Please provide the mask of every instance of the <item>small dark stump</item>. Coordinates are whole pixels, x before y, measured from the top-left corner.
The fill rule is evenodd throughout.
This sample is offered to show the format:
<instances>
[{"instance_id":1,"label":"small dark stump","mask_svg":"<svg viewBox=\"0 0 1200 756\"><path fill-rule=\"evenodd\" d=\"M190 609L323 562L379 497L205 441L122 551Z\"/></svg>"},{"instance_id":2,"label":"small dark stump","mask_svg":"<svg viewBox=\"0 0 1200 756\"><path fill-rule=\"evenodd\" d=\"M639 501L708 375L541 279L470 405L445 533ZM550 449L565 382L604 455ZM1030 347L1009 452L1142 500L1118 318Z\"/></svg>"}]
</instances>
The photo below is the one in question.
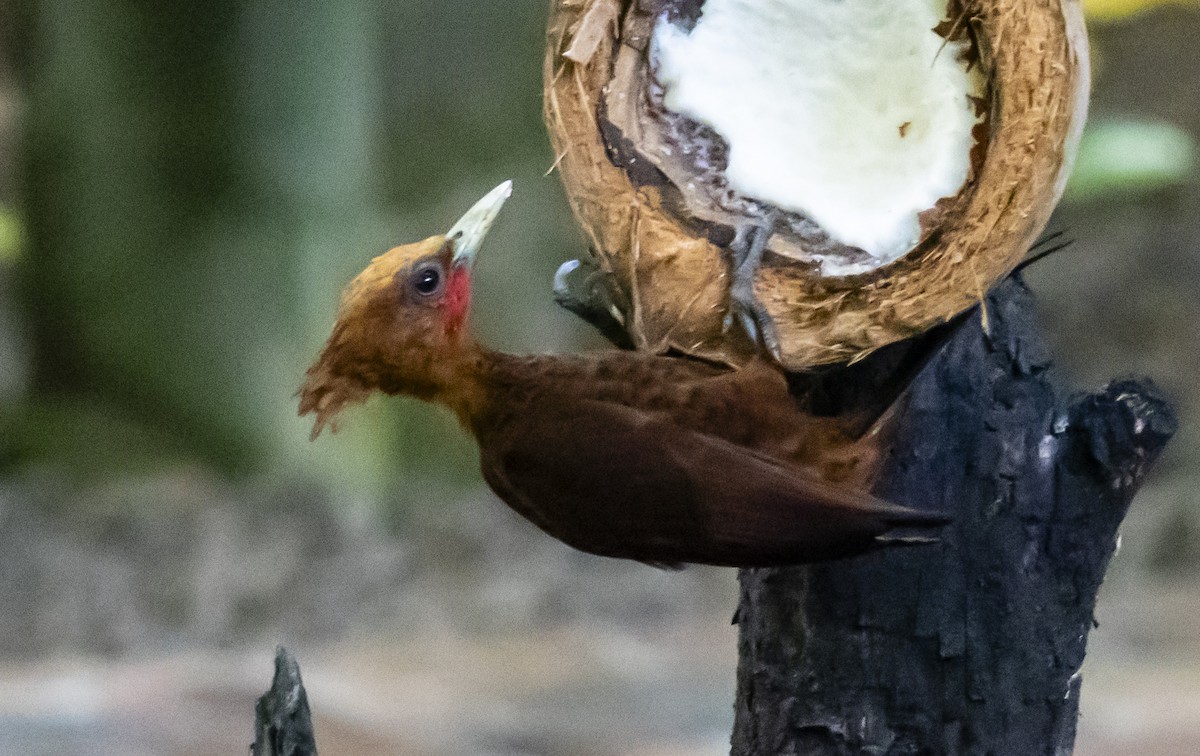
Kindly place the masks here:
<instances>
[{"instance_id":1,"label":"small dark stump","mask_svg":"<svg viewBox=\"0 0 1200 756\"><path fill-rule=\"evenodd\" d=\"M252 756L316 756L317 752L309 707L298 664L285 648L279 647L276 652L274 676L271 687L256 703L256 738L250 750Z\"/></svg>"}]
</instances>

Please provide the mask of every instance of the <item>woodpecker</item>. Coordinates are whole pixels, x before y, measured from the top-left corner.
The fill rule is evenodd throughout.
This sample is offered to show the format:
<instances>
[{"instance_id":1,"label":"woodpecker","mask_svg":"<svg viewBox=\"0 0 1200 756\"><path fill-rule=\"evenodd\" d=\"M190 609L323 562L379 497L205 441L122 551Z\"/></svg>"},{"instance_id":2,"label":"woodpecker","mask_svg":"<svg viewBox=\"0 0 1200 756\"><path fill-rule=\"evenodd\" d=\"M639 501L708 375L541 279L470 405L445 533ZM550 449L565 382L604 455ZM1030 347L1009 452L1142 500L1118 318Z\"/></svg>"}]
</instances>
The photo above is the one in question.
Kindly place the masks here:
<instances>
[{"instance_id":1,"label":"woodpecker","mask_svg":"<svg viewBox=\"0 0 1200 756\"><path fill-rule=\"evenodd\" d=\"M299 394L301 415L315 414L312 438L331 425L342 410L374 393L408 395L449 408L478 443L483 478L500 498L546 533L584 552L663 565L701 563L739 567L792 565L852 556L893 542L898 531L924 540L948 519L942 514L900 506L873 496L869 490L885 455L893 412L885 412L866 429L839 417L812 414L786 373L766 354L739 368L688 358L614 349L579 355L511 355L489 349L474 339L469 326L473 263L512 187L507 181L482 198L447 233L393 249L376 258L346 287L331 335L307 375Z\"/></svg>"}]
</instances>

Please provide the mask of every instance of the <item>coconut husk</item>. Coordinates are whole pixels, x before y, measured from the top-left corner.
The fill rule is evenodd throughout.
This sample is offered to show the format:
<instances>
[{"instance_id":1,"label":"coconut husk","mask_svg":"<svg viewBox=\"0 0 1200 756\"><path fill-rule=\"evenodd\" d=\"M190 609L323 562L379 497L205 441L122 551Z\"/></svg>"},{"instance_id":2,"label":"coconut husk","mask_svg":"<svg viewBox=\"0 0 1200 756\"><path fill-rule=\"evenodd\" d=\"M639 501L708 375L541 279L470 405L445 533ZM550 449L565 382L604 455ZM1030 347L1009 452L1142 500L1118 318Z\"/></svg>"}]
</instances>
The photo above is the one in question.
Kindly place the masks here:
<instances>
[{"instance_id":1,"label":"coconut husk","mask_svg":"<svg viewBox=\"0 0 1200 756\"><path fill-rule=\"evenodd\" d=\"M970 178L962 190L922 216L923 239L907 255L864 274L846 276L821 275L819 266L773 247L767 251L754 281L754 291L774 322L782 364L793 370L858 359L888 343L914 336L980 302L987 290L1014 268L1043 229L1061 193L1086 112L1089 83L1086 37L1079 0L953 0L940 33L950 38L969 38L988 87ZM639 348L660 352L675 351L737 364L752 356L758 347L729 319L731 277L728 227L690 213L659 166L640 157L639 148L655 136L637 129L636 120L621 112L645 72L639 70L658 3L651 0L553 0L545 61L545 114L560 173L576 218L590 241L596 267L622 295L616 305L632 342Z\"/></svg>"}]
</instances>

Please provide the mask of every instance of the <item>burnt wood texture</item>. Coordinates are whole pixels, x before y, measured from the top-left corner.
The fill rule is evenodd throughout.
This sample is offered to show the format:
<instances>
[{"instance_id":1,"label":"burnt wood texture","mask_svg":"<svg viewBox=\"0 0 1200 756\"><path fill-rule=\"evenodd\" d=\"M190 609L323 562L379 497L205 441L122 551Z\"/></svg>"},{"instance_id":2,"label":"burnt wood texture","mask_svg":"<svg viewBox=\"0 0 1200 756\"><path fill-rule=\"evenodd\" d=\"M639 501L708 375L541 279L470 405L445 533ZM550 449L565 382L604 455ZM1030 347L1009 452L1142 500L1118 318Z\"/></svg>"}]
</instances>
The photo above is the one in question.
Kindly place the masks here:
<instances>
[{"instance_id":1,"label":"burnt wood texture","mask_svg":"<svg viewBox=\"0 0 1200 756\"><path fill-rule=\"evenodd\" d=\"M285 648L279 647L276 652L274 677L270 688L257 702L255 710L255 740L250 749L251 756L317 756L317 752L309 705L297 662Z\"/></svg>"},{"instance_id":2,"label":"burnt wood texture","mask_svg":"<svg viewBox=\"0 0 1200 756\"><path fill-rule=\"evenodd\" d=\"M938 544L887 550L811 567L744 569L740 574L738 690L732 752L735 756L787 754L987 754L1023 756L1071 753L1074 741L1086 640L1093 626L1096 595L1117 544L1118 529L1142 477L1176 429L1172 409L1149 381L1117 381L1095 394L1063 397L1049 372L1050 357L1034 323L1032 296L1019 280L1009 280L989 296L986 317L972 316L918 377L898 423L897 442L876 484L876 493L887 500L954 514Z\"/></svg>"}]
</instances>

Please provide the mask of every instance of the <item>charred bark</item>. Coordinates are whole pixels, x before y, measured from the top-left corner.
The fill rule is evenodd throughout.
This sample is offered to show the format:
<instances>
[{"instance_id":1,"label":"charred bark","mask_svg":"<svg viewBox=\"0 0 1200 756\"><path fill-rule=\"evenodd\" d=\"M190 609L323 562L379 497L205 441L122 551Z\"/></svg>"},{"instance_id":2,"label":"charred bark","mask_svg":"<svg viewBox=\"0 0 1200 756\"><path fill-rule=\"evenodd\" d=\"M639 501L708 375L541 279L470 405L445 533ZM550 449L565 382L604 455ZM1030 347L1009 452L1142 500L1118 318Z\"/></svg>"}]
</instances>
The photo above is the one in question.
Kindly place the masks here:
<instances>
[{"instance_id":1,"label":"charred bark","mask_svg":"<svg viewBox=\"0 0 1200 756\"><path fill-rule=\"evenodd\" d=\"M1173 411L1149 381L1116 381L1098 393L1063 399L1047 372L1051 360L1034 324L1031 293L1018 281L1008 281L988 299L986 330L978 315L967 322L918 377L908 398L900 437L876 492L898 503L953 512L956 519L937 544L887 550L859 558L805 568L742 570L738 686L732 751L735 756L787 754L1064 754L1072 751L1078 712L1082 662L1098 589L1117 543L1117 531L1141 478L1176 429Z\"/></svg>"},{"instance_id":2,"label":"charred bark","mask_svg":"<svg viewBox=\"0 0 1200 756\"><path fill-rule=\"evenodd\" d=\"M271 687L257 702L255 712L256 738L250 749L251 756L317 756L315 740L309 705L297 662L285 648L279 647L276 652L274 676Z\"/></svg>"}]
</instances>

